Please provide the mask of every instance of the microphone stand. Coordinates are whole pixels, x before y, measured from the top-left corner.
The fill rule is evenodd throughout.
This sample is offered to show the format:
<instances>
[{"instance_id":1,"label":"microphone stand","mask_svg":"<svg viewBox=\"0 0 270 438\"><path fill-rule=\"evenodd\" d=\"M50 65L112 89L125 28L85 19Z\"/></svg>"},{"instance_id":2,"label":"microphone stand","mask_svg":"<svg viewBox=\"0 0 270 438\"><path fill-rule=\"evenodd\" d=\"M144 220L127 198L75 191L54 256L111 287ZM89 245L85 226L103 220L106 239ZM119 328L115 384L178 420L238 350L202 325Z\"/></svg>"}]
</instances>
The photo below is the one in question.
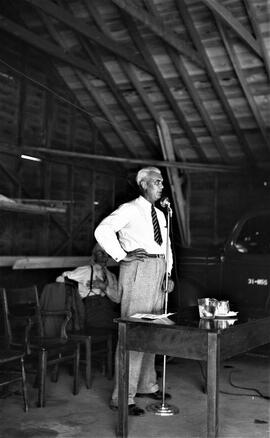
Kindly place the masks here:
<instances>
[{"instance_id":1,"label":"microphone stand","mask_svg":"<svg viewBox=\"0 0 270 438\"><path fill-rule=\"evenodd\" d=\"M146 407L146 410L155 414L155 415L166 416L171 416L179 413L179 409L175 406L167 404L165 400L166 378L166 355L163 355L163 363L162 386L162 402L154 403L151 404ZM172 210L170 204L166 204L167 214L167 222L166 245L166 260L165 283L165 288L164 313L167 314L168 302L168 283L169 279L168 270L169 243L170 229L170 225L172 214Z\"/></svg>"}]
</instances>

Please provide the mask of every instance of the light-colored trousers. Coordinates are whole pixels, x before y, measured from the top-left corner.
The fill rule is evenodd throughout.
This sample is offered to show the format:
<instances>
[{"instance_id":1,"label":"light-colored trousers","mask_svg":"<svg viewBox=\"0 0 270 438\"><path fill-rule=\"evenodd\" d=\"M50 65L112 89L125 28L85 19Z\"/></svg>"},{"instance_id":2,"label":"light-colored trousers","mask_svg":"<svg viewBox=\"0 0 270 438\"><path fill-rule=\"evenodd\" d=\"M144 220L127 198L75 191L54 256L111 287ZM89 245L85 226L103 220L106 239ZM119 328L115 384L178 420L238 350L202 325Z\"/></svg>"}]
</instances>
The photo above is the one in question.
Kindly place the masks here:
<instances>
[{"instance_id":1,"label":"light-colored trousers","mask_svg":"<svg viewBox=\"0 0 270 438\"><path fill-rule=\"evenodd\" d=\"M165 273L165 260L160 258L148 258L143 261L121 262L119 277L119 286L122 290L121 313L122 317L130 316L136 313L154 313L159 314L163 313L164 295L162 291L162 285ZM157 382L155 367L155 355L136 351L131 351L129 357L129 389L128 404L133 404L136 393L149 393L156 392L159 388ZM111 403L116 406L118 405L118 372L119 368L118 349L117 345L115 357L115 384Z\"/></svg>"}]
</instances>

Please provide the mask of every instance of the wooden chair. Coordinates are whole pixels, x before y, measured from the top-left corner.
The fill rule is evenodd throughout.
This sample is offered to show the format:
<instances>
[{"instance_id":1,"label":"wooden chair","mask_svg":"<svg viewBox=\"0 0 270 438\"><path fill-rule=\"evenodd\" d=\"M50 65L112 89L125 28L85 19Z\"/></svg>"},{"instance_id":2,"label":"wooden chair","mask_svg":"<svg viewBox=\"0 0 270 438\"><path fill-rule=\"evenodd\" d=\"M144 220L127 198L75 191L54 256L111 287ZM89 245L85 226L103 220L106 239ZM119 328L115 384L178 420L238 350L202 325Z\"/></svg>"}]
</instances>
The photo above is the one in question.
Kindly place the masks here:
<instances>
[{"instance_id":1,"label":"wooden chair","mask_svg":"<svg viewBox=\"0 0 270 438\"><path fill-rule=\"evenodd\" d=\"M24 404L24 411L27 412L28 410L28 403L27 392L26 379L24 365L24 352L12 350L12 349L0 346L0 387L6 386L19 381L21 381Z\"/></svg>"},{"instance_id":2,"label":"wooden chair","mask_svg":"<svg viewBox=\"0 0 270 438\"><path fill-rule=\"evenodd\" d=\"M108 379L112 379L113 375L113 336L111 331L107 329L97 328L88 328L81 332L75 332L70 334L71 339L79 339L84 350L80 358L80 363L85 366L86 383L86 387L89 389L92 385L92 362L95 361L101 363L102 370Z\"/></svg>"},{"instance_id":3,"label":"wooden chair","mask_svg":"<svg viewBox=\"0 0 270 438\"><path fill-rule=\"evenodd\" d=\"M72 319L67 330L67 333L70 339L79 341L81 344L81 350L80 363L85 366L86 387L90 389L92 381L92 363L95 359L99 361L108 378L111 379L113 372L113 336L111 330L100 328L85 328L84 323L84 314L82 317L83 323L77 320L81 319L76 315L84 312L84 304L79 295L77 282L66 278L64 283L50 283L45 286L40 297L41 307L47 310L63 308L63 306L72 311ZM76 310L76 306L81 308Z\"/></svg>"},{"instance_id":4,"label":"wooden chair","mask_svg":"<svg viewBox=\"0 0 270 438\"><path fill-rule=\"evenodd\" d=\"M95 361L101 363L102 370L108 379L112 379L113 375L113 334L111 329L104 327L90 327L85 324L83 329L79 333L73 326L73 332L69 334L71 337L84 336L85 339L84 344L85 348L80 361L86 366L86 384L87 388L91 388L92 366L92 362ZM71 289L73 293L79 295L77 282L66 277L65 280L65 292L68 293ZM85 305L84 300L79 300ZM84 311L86 311L85 307Z\"/></svg>"},{"instance_id":5,"label":"wooden chair","mask_svg":"<svg viewBox=\"0 0 270 438\"><path fill-rule=\"evenodd\" d=\"M24 349L27 359L32 361L37 360L37 363L38 407L45 407L45 386L47 371L49 366L54 366L53 381L58 381L59 365L64 362L69 362L73 359L73 371L74 375L73 386L73 394L76 395L79 391L79 372L80 350L80 341L75 339L71 340L67 335L66 330L67 325L71 318L71 313L65 310L49 311L41 311L40 306L38 293L36 285L31 287L15 289L0 289L4 313L4 324L9 346L17 348L19 347ZM44 331L44 326L51 317L52 321L57 320L58 330L57 336L45 336Z\"/></svg>"}]
</instances>

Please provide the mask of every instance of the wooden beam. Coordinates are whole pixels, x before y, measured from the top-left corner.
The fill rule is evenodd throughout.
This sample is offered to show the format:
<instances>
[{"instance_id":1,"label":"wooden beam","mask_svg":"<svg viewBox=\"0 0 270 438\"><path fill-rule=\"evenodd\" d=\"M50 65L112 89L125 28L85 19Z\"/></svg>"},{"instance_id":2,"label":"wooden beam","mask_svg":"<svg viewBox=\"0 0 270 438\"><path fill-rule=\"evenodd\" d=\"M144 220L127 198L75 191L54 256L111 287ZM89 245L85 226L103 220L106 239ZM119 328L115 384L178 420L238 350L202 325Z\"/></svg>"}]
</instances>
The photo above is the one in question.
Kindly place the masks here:
<instances>
[{"instance_id":1,"label":"wooden beam","mask_svg":"<svg viewBox=\"0 0 270 438\"><path fill-rule=\"evenodd\" d=\"M41 11L39 11L39 13L40 17L52 38L58 43L56 44L61 44L61 41L57 32L54 26L50 21L46 15ZM101 65L102 67L99 66L98 69L100 72L100 79L102 79L105 83L106 84L108 80L108 78L110 78L108 74L105 70L102 64ZM79 34L79 39L84 48L85 48L86 45L82 37ZM94 59L91 59L91 64L96 64L95 56ZM98 106L100 106L100 102L99 101L100 99L96 100ZM104 117L106 117L109 113L108 109ZM89 50L87 46L87 54L89 57ZM103 104L101 111L102 110L106 107ZM126 148L128 149L127 145L125 144ZM82 77L84 76L80 76L80 80ZM69 85L65 83L65 86ZM104 74L105 78L103 76ZM110 117L113 118L113 116Z\"/></svg>"},{"instance_id":2,"label":"wooden beam","mask_svg":"<svg viewBox=\"0 0 270 438\"><path fill-rule=\"evenodd\" d=\"M180 125L185 132L191 144L195 149L198 156L201 160L207 161L206 156L199 143L196 136L187 121L183 112L171 93L171 92L166 81L163 77L154 61L151 53L148 49L139 32L135 23L129 16L125 14L126 19L131 34L137 46L143 55L146 63L150 66L151 70L154 74L155 79L158 85L162 91L173 112L175 117L179 121Z\"/></svg>"},{"instance_id":3,"label":"wooden beam","mask_svg":"<svg viewBox=\"0 0 270 438\"><path fill-rule=\"evenodd\" d=\"M145 9L140 8L134 5L134 3L129 0L112 0L116 5L128 14L134 19L138 20L163 40L177 51L186 57L200 67L203 68L199 53L193 50L192 46L182 41L179 35L168 27L164 25L161 19L158 19L147 13Z\"/></svg>"},{"instance_id":4,"label":"wooden beam","mask_svg":"<svg viewBox=\"0 0 270 438\"><path fill-rule=\"evenodd\" d=\"M192 79L189 74L181 58L181 57L175 55L175 53L170 53L171 59L185 86L194 105L201 117L213 141L223 162L228 163L232 162L232 160L229 156L227 151L213 123L195 86Z\"/></svg>"},{"instance_id":5,"label":"wooden beam","mask_svg":"<svg viewBox=\"0 0 270 438\"><path fill-rule=\"evenodd\" d=\"M218 99L222 106L225 114L228 118L232 126L233 130L237 136L239 141L240 146L247 157L251 157L250 147L242 130L239 126L236 118L233 112L229 102L220 83L216 74L208 57L204 46L199 36L196 28L191 18L187 7L185 3L181 0L176 0L176 4L179 10L180 15L186 26L189 34L197 49L200 53L204 62L209 79L216 94Z\"/></svg>"},{"instance_id":6,"label":"wooden beam","mask_svg":"<svg viewBox=\"0 0 270 438\"><path fill-rule=\"evenodd\" d=\"M14 201L29 204L38 204L42 205L43 203L46 207L46 204L49 204L49 206L60 208L62 208L67 205L72 203L72 201L66 200L49 199L48 197L46 198L22 198L14 199Z\"/></svg>"},{"instance_id":7,"label":"wooden beam","mask_svg":"<svg viewBox=\"0 0 270 438\"><path fill-rule=\"evenodd\" d=\"M65 51L58 46L52 43L32 32L23 27L20 26L0 14L0 28L18 38L26 42L30 45L44 52L65 63L89 73L96 77L100 77L100 72L90 63L85 61L81 58L75 56L71 54L67 55Z\"/></svg>"},{"instance_id":8,"label":"wooden beam","mask_svg":"<svg viewBox=\"0 0 270 438\"><path fill-rule=\"evenodd\" d=\"M202 100L195 86L194 86L192 78L191 78L183 60L182 56L177 55L175 51L168 47L167 51L175 67L175 68L182 80L184 85L185 86L194 105L201 117L207 128L209 133L212 138L214 143L216 146L221 157L225 163L229 163L231 160L212 122L205 108ZM157 14L156 8L152 0L148 0L147 5L150 8L153 15Z\"/></svg>"},{"instance_id":9,"label":"wooden beam","mask_svg":"<svg viewBox=\"0 0 270 438\"><path fill-rule=\"evenodd\" d=\"M54 93L54 95L58 100L63 101L71 105L79 111L84 119L92 130L97 130L99 134L99 138L106 148L108 152L112 155L116 154L109 142L102 131L96 123L91 118L86 109L82 107L80 102L77 97L72 90L68 88L67 84L57 69L59 67L55 64L49 59L46 66L46 73L50 78L50 82L47 86L40 83L40 78L34 79L34 73L35 72L31 71L31 79L28 75L29 80L33 79L33 83L37 86L43 89L47 90L48 86L52 89L52 84L57 83L65 90L65 97L58 94L59 93ZM22 73L19 69L11 66L9 62L5 62L1 56L0 62L4 65L16 75L16 77L20 77ZM2 52L3 57L3 49L1 46ZM23 50L24 54L25 57L25 50ZM19 54L18 56L19 60L20 58ZM3 142L0 145L2 147ZM1 22L0 25L1 28Z\"/></svg>"},{"instance_id":10,"label":"wooden beam","mask_svg":"<svg viewBox=\"0 0 270 438\"><path fill-rule=\"evenodd\" d=\"M252 24L252 27L255 34L257 40L260 45L261 51L263 55L264 59L265 67L268 75L268 79L270 79L270 55L269 50L263 37L260 27L258 23L258 18L257 16L258 14L256 6L254 0L243 0L248 14L248 16ZM269 29L269 21L267 16L266 14L265 21L266 25L268 22L268 31Z\"/></svg>"},{"instance_id":11,"label":"wooden beam","mask_svg":"<svg viewBox=\"0 0 270 438\"><path fill-rule=\"evenodd\" d=\"M37 256L32 256L20 258L22 256L17 256L17 258L14 257L15 260L12 266L14 270L29 269L50 269L71 268L75 268L81 266L87 265L94 261L92 259L90 256L53 256L49 257ZM110 258L108 262L108 266L115 266L118 264ZM6 259L5 255L4 257L0 257L0 267L1 265L1 259Z\"/></svg>"},{"instance_id":12,"label":"wooden beam","mask_svg":"<svg viewBox=\"0 0 270 438\"><path fill-rule=\"evenodd\" d=\"M116 166L108 168L101 167L96 161L90 162L81 158L80 160L73 162L72 163L77 169L84 169L95 170L102 173L107 174L111 176L116 173L126 179L126 171L122 165ZM0 155L10 155L16 157L20 157L21 150L17 148L14 144L4 143L4 145L0 143ZM64 164L68 166L70 165L71 161L69 157L61 156L57 156L43 155L42 159L45 163L45 161L52 162L58 164ZM30 198L30 194L25 192L25 197ZM46 199L47 195L44 194L44 198ZM29 146L24 145L25 148ZM111 157L116 156L112 154ZM0 167L1 170L1 164Z\"/></svg>"},{"instance_id":13,"label":"wooden beam","mask_svg":"<svg viewBox=\"0 0 270 438\"><path fill-rule=\"evenodd\" d=\"M124 63L122 63L122 67L129 79L132 83L137 92L154 121L154 122L158 123L159 117L159 115L154 105L150 99L149 98L147 93L139 79L135 68L133 68L130 64Z\"/></svg>"},{"instance_id":14,"label":"wooden beam","mask_svg":"<svg viewBox=\"0 0 270 438\"><path fill-rule=\"evenodd\" d=\"M206 171L219 172L239 173L246 172L247 168L238 166L215 164L196 163L180 162L169 162L165 161L155 160L140 158L128 158L108 156L101 155L95 154L87 154L78 152L74 152L52 149L48 149L40 147L31 147L29 146L24 148L24 152L39 154L43 154L63 156L75 158L80 158L94 160L100 160L112 162L119 162L127 164L138 165L136 164L151 166L168 167L181 169L189 171L202 172Z\"/></svg>"},{"instance_id":15,"label":"wooden beam","mask_svg":"<svg viewBox=\"0 0 270 438\"><path fill-rule=\"evenodd\" d=\"M0 210L4 210L6 211L22 213L35 214L42 215L50 213L66 213L66 207L55 207L36 205L16 202L0 200Z\"/></svg>"},{"instance_id":16,"label":"wooden beam","mask_svg":"<svg viewBox=\"0 0 270 438\"><path fill-rule=\"evenodd\" d=\"M133 124L137 131L145 142L146 147L157 159L160 154L159 147L155 144L150 136L145 129L143 125L137 117L135 112L119 91L115 83L103 65L102 60L97 50L92 46L90 55L92 61L95 62L98 60L98 67L102 72L104 79L121 106L126 113ZM113 37L105 21L93 3L87 0L83 0L85 5L96 24L102 32L110 38ZM118 57L118 61L128 78L140 97L146 96L146 92L140 93L141 87L137 87L139 81L134 78L136 70L132 64L125 61ZM134 72L134 76L131 72Z\"/></svg>"},{"instance_id":17,"label":"wooden beam","mask_svg":"<svg viewBox=\"0 0 270 438\"><path fill-rule=\"evenodd\" d=\"M21 258L22 258L26 257L23 255L19 255L17 256L0 256L0 267L9 267L13 266L16 261Z\"/></svg>"},{"instance_id":18,"label":"wooden beam","mask_svg":"<svg viewBox=\"0 0 270 438\"><path fill-rule=\"evenodd\" d=\"M82 20L75 17L71 14L66 11L66 9L58 7L56 4L51 1L47 0L23 0L39 8L56 19L65 24L72 29L90 39L100 46L104 47L106 50L111 52L136 65L143 70L147 70L139 55L135 54L131 47L123 47L123 45L106 37L100 32L92 28L86 23Z\"/></svg>"},{"instance_id":19,"label":"wooden beam","mask_svg":"<svg viewBox=\"0 0 270 438\"><path fill-rule=\"evenodd\" d=\"M217 24L222 39L227 51L229 57L232 63L235 72L247 101L249 105L251 111L256 121L260 131L264 140L265 145L269 153L270 149L270 142L269 135L267 131L266 127L260 112L254 99L251 93L246 79L235 51L233 44L230 40L228 33L224 25L219 22L218 19Z\"/></svg>"},{"instance_id":20,"label":"wooden beam","mask_svg":"<svg viewBox=\"0 0 270 438\"><path fill-rule=\"evenodd\" d=\"M84 256L80 257L69 257L71 256L63 257L58 257L28 256L30 257L18 258L14 261L13 266L13 270L26 269L51 269L68 268L72 268L89 264L89 257Z\"/></svg>"},{"instance_id":21,"label":"wooden beam","mask_svg":"<svg viewBox=\"0 0 270 438\"><path fill-rule=\"evenodd\" d=\"M135 151L136 149L132 143L130 136L127 136L124 129L121 128L121 127L109 110L101 97L93 86L87 78L79 72L77 72L77 75L89 94L101 111L108 122L114 130L126 148L131 157L136 157Z\"/></svg>"},{"instance_id":22,"label":"wooden beam","mask_svg":"<svg viewBox=\"0 0 270 438\"><path fill-rule=\"evenodd\" d=\"M179 230L181 238L181 243L183 247L190 247L190 233L186 206L186 202L183 195L182 188L182 182L179 176L179 170L175 168L167 168L167 173L170 185L172 195L174 203L174 208L176 215ZM170 162L175 161L175 155L172 141L168 126L164 118L160 116L160 121L157 127L158 133L163 151L164 159Z\"/></svg>"},{"instance_id":23,"label":"wooden beam","mask_svg":"<svg viewBox=\"0 0 270 438\"><path fill-rule=\"evenodd\" d=\"M77 97L71 89L70 89L65 81L57 69L57 65L52 65L53 68L57 79L58 79L59 83L63 85L66 91L66 94L74 101L70 103L79 111L91 130L98 133L100 140L100 142L104 145L106 149L111 155L115 155L115 152L111 145L105 136L102 130L92 118L91 118L86 109L81 107L81 104Z\"/></svg>"},{"instance_id":24,"label":"wooden beam","mask_svg":"<svg viewBox=\"0 0 270 438\"><path fill-rule=\"evenodd\" d=\"M141 137L145 145L145 148L149 150L150 153L157 155L157 147L141 122L138 118L135 112L121 93L117 87L110 74L108 70L104 66L101 58L98 51L95 47L91 47L91 52L88 45L82 43L89 56L91 60L102 73L103 80L113 95L124 112L126 116L135 129L137 135ZM118 61L122 67L126 62L119 58L118 57ZM129 63L127 64L133 68L133 66Z\"/></svg>"},{"instance_id":25,"label":"wooden beam","mask_svg":"<svg viewBox=\"0 0 270 438\"><path fill-rule=\"evenodd\" d=\"M245 28L232 14L229 10L222 5L219 1L215 0L201 0L217 17L217 18L221 20L240 37L242 41L248 45L259 57L263 57L262 56L261 50L257 42L249 32Z\"/></svg>"}]
</instances>

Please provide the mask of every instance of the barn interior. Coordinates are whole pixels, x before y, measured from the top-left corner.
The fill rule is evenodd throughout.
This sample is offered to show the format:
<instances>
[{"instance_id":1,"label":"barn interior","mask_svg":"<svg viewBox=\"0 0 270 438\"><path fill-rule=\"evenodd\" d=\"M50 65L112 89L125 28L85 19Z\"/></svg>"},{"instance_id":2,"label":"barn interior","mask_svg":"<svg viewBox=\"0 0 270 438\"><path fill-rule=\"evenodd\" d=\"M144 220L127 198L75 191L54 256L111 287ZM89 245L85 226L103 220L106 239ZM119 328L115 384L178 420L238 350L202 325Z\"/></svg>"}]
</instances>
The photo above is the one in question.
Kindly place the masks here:
<instances>
[{"instance_id":1,"label":"barn interior","mask_svg":"<svg viewBox=\"0 0 270 438\"><path fill-rule=\"evenodd\" d=\"M205 266L198 268L198 260L209 260L218 253L221 259L229 245L235 224L246 214L269 213L270 185L270 86L270 7L267 0L43 0L0 0L0 289L21 288L36 285L39 294L63 272L87 264L95 244L94 231L102 219L121 204L137 197L136 174L141 167L154 166L161 169L165 183L163 195L169 198L173 213L171 220L171 238L174 261L172 275L175 285L173 293L169 295L169 306L173 310L198 302L194 282L182 277L186 267L184 256L196 255L197 276L207 277L203 294L218 294L217 283L211 283L211 293ZM70 437L100 436L104 438L115 436L116 416L107 407L112 381L107 379L102 360L93 363L94 373L92 390L81 389L76 400L67 388L68 374L54 388L48 379L49 391L64 391L39 411L32 399L28 413L23 413L21 397L4 389L1 400L3 436ZM152 416L133 420L130 437L171 437L206 436L201 401L204 392L198 390L200 370L188 362L172 359L168 364L168 371L177 404L184 385L185 401L185 420L181 428L181 414L172 418L175 426L171 429ZM269 409L267 399L261 399L250 407L250 396L224 399L221 404L230 406L233 427L228 426L226 414L222 414L221 436L228 438L251 436L265 438L269 432ZM231 292L230 299L237 295L236 304L256 305L256 313L270 316L269 272L261 270L253 273L253 258L245 274L250 289ZM249 368L243 387L263 387L263 397L269 396L269 344L234 360ZM88 422L86 413L82 419L84 427L63 421L62 427L56 425L59 412L66 418L71 411L79 413L80 407L86 412L88 407L102 413L95 422L93 410ZM260 256L259 265L270 266L270 237L269 248ZM26 374L29 393L35 398L32 374ZM4 341L7 335L1 306L1 334ZM55 425L46 429L41 419L43 413ZM108 266L118 276L118 264L111 259ZM231 275L236 285L243 277L236 271ZM57 400L70 397L71 404L63 407ZM13 414L19 415L18 428L13 429ZM243 423L240 418L253 418L250 427ZM258 367L261 371L261 380L255 381ZM189 420L199 411L198 422ZM27 421L29 432L21 432Z\"/></svg>"}]
</instances>

